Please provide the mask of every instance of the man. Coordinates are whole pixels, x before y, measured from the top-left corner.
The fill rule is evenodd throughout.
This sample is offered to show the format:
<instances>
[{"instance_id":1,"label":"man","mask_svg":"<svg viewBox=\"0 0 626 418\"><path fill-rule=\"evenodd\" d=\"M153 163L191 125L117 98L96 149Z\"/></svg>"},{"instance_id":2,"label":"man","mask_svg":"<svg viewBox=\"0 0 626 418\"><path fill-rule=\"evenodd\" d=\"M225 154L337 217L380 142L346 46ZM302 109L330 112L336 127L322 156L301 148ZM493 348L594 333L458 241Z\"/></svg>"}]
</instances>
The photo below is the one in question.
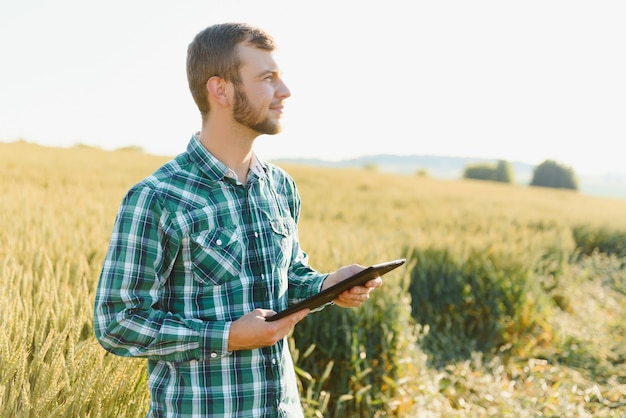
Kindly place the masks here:
<instances>
[{"instance_id":1,"label":"man","mask_svg":"<svg viewBox=\"0 0 626 418\"><path fill-rule=\"evenodd\" d=\"M97 289L94 318L95 333L101 345L113 354L148 358L150 416L228 416L253 417L302 416L293 366L285 338L294 326L309 313L308 309L269 323L265 318L364 269L359 265L346 266L330 274L322 274L309 267L306 255L299 246L297 224L301 204L294 180L277 166L258 160L251 148L258 135L279 133L284 100L291 95L272 56L275 46L269 34L245 24L218 24L199 33L188 47L187 71L190 90L202 116L202 130L191 138L188 149L129 190L119 209ZM371 290L382 285L380 277L341 294L334 302L341 307L357 307L368 298Z\"/></svg>"}]
</instances>

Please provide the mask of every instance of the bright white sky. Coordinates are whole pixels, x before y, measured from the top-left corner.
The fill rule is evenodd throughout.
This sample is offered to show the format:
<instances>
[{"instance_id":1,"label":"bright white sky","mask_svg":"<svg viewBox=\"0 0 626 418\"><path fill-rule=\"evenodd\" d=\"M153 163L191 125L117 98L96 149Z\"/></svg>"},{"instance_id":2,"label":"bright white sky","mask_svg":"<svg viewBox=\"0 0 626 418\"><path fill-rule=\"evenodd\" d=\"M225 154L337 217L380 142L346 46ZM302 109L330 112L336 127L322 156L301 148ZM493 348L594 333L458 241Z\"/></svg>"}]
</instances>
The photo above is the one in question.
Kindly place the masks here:
<instances>
[{"instance_id":1,"label":"bright white sky","mask_svg":"<svg viewBox=\"0 0 626 418\"><path fill-rule=\"evenodd\" d=\"M135 144L152 153L173 155L185 149L189 136L200 127L200 117L188 91L185 72L186 47L196 33L211 24L226 21L244 21L260 26L274 36L280 48L276 57L293 96L286 102L282 134L257 139L257 154L266 159L289 157L340 159L379 153L482 157L539 163L550 157L582 173L626 172L622 148L626 141L626 1L621 0L429 1L299 1L199 0L170 1L0 0L0 141L21 139L61 147L82 143L110 149Z\"/></svg>"}]
</instances>

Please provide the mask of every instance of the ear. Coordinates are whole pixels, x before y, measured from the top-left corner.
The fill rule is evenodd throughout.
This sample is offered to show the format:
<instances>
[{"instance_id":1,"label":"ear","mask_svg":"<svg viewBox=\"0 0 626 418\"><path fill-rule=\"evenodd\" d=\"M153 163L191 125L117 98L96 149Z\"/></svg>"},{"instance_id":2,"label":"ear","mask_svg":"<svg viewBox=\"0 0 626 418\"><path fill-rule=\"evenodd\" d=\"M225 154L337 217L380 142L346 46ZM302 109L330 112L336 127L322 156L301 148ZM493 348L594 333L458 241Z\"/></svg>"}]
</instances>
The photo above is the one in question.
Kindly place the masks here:
<instances>
[{"instance_id":1,"label":"ear","mask_svg":"<svg viewBox=\"0 0 626 418\"><path fill-rule=\"evenodd\" d=\"M216 76L212 76L207 82L206 87L208 92L208 96L210 101L214 101L218 103L223 106L227 106L230 105L230 97L228 93L228 84L223 78Z\"/></svg>"}]
</instances>

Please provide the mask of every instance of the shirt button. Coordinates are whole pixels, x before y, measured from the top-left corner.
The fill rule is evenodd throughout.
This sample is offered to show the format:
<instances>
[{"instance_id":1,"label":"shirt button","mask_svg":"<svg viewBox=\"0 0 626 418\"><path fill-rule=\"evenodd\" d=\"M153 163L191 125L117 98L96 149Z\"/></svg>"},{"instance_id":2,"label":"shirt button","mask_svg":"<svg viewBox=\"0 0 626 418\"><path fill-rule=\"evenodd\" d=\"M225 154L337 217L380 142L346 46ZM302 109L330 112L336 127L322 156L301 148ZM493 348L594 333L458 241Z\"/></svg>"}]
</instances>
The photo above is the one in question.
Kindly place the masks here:
<instances>
[{"instance_id":1,"label":"shirt button","mask_svg":"<svg viewBox=\"0 0 626 418\"><path fill-rule=\"evenodd\" d=\"M276 364L276 359L274 358L272 358L272 364L276 365L274 364Z\"/></svg>"},{"instance_id":2,"label":"shirt button","mask_svg":"<svg viewBox=\"0 0 626 418\"><path fill-rule=\"evenodd\" d=\"M217 245L220 246L222 245L222 240L220 239L219 238L216 242Z\"/></svg>"},{"instance_id":3,"label":"shirt button","mask_svg":"<svg viewBox=\"0 0 626 418\"><path fill-rule=\"evenodd\" d=\"M213 352L210 354L211 359L212 358L217 358L217 353Z\"/></svg>"},{"instance_id":4,"label":"shirt button","mask_svg":"<svg viewBox=\"0 0 626 418\"><path fill-rule=\"evenodd\" d=\"M258 232L255 231L254 234L254 235L257 239L259 235Z\"/></svg>"}]
</instances>

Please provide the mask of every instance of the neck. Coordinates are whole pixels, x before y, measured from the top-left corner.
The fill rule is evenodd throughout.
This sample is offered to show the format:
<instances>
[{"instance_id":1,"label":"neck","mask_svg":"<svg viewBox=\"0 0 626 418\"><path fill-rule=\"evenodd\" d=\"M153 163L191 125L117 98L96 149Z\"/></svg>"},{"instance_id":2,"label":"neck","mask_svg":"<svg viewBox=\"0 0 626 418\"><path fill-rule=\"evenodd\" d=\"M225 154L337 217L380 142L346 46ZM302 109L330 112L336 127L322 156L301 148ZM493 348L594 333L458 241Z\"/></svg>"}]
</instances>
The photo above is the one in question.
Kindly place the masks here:
<instances>
[{"instance_id":1,"label":"neck","mask_svg":"<svg viewBox=\"0 0 626 418\"><path fill-rule=\"evenodd\" d=\"M237 174L239 181L245 184L252 156L252 146L256 136L246 135L241 132L237 134L233 132L218 132L207 127L203 126L198 138L203 146L214 156L220 161Z\"/></svg>"}]
</instances>

